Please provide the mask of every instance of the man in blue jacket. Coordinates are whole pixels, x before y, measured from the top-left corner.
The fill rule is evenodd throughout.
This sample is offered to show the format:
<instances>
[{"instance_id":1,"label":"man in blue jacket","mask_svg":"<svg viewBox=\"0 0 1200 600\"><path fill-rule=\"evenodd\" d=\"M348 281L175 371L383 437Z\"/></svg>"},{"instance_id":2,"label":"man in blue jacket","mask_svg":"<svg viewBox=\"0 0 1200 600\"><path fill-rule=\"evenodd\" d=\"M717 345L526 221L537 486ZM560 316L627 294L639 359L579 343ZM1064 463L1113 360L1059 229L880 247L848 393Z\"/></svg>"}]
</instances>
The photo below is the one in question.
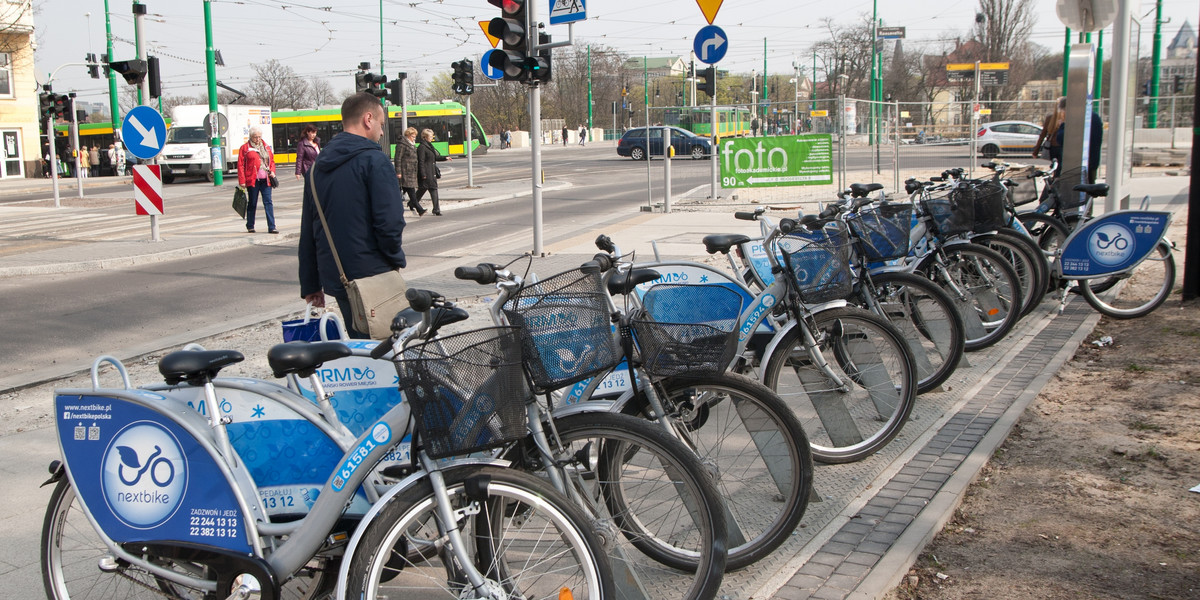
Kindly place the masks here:
<instances>
[{"instance_id":1,"label":"man in blue jacket","mask_svg":"<svg viewBox=\"0 0 1200 600\"><path fill-rule=\"evenodd\" d=\"M303 196L300 239L298 252L301 295L308 302L319 307L325 306L325 294L337 299L350 338L367 338L367 334L354 329L350 303L314 202L314 187L347 279L355 280L406 267L406 259L401 247L404 218L404 203L393 165L378 143L386 125L383 109L375 96L365 92L352 95L344 101L341 108L343 131L332 138L322 150L310 171Z\"/></svg>"}]
</instances>

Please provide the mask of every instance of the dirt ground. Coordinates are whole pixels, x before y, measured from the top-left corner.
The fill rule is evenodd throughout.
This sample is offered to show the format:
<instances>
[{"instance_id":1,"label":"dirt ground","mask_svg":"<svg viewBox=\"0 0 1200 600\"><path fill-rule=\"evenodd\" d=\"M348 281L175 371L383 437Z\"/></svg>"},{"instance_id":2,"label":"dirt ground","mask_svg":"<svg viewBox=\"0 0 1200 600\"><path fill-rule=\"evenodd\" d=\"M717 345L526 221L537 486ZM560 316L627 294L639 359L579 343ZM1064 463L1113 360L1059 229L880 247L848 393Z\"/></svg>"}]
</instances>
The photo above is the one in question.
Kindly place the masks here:
<instances>
[{"instance_id":1,"label":"dirt ground","mask_svg":"<svg viewBox=\"0 0 1200 600\"><path fill-rule=\"evenodd\" d=\"M1145 318L1123 321L1104 318L1074 356L1027 409L1014 430L972 486L953 518L923 553L902 584L886 597L890 600L1101 598L1200 599L1200 493L1189 490L1200 483L1200 302L1182 303L1178 287L1167 303ZM1175 256L1181 281L1184 255L1180 250Z\"/></svg>"}]
</instances>

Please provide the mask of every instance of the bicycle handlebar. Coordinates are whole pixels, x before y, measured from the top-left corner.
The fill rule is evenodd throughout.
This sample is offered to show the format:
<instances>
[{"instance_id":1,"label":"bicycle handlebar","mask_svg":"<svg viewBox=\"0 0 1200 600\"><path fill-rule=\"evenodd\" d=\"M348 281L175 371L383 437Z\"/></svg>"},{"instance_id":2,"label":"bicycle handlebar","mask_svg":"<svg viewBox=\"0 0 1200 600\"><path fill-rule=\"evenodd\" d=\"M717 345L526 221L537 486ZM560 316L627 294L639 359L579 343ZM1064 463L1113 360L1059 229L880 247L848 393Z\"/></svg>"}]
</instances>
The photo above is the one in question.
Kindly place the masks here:
<instances>
[{"instance_id":1,"label":"bicycle handlebar","mask_svg":"<svg viewBox=\"0 0 1200 600\"><path fill-rule=\"evenodd\" d=\"M457 279L464 280L472 280L483 285L492 284L497 281L496 266L491 264L481 263L475 267L461 266L457 267L454 271L454 275Z\"/></svg>"},{"instance_id":2,"label":"bicycle handlebar","mask_svg":"<svg viewBox=\"0 0 1200 600\"><path fill-rule=\"evenodd\" d=\"M394 348L392 342L394 338L388 337L390 338L378 342L376 346L372 348L369 354L370 358L375 359L380 359Z\"/></svg>"},{"instance_id":3,"label":"bicycle handlebar","mask_svg":"<svg viewBox=\"0 0 1200 600\"><path fill-rule=\"evenodd\" d=\"M757 220L758 214L757 212L751 212L739 211L734 213L735 219L742 220L752 221Z\"/></svg>"}]
</instances>

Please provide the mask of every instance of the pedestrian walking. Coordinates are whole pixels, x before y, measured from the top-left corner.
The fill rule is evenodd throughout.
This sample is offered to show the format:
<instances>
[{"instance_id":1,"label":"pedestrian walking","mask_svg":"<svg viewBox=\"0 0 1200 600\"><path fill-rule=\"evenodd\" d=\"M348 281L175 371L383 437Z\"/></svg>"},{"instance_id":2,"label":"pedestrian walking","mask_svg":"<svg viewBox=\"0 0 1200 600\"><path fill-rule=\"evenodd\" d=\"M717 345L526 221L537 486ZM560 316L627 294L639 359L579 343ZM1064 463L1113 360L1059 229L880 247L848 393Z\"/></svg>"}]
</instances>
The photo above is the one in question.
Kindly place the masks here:
<instances>
[{"instance_id":1,"label":"pedestrian walking","mask_svg":"<svg viewBox=\"0 0 1200 600\"><path fill-rule=\"evenodd\" d=\"M440 176L440 169L436 166L436 162L449 161L449 157L442 156L431 143L435 140L434 132L430 129L424 129L421 134L421 142L417 147L418 169L418 190L413 204L420 207L420 201L427 191L430 195L432 203L432 215L441 216L438 192L438 185L437 180Z\"/></svg>"},{"instance_id":2,"label":"pedestrian walking","mask_svg":"<svg viewBox=\"0 0 1200 600\"><path fill-rule=\"evenodd\" d=\"M562 143L565 147L568 142L568 133L569 131L566 125L564 125L561 132L562 138Z\"/></svg>"},{"instance_id":3,"label":"pedestrian walking","mask_svg":"<svg viewBox=\"0 0 1200 600\"><path fill-rule=\"evenodd\" d=\"M126 154L123 144L117 146L118 164L119 175L124 176L130 171L132 156Z\"/></svg>"},{"instance_id":4,"label":"pedestrian walking","mask_svg":"<svg viewBox=\"0 0 1200 600\"><path fill-rule=\"evenodd\" d=\"M317 128L311 124L306 124L302 129L297 147L295 167L295 173L296 179L300 179L305 175L315 162L320 151L319 142L317 136Z\"/></svg>"},{"instance_id":5,"label":"pedestrian walking","mask_svg":"<svg viewBox=\"0 0 1200 600\"><path fill-rule=\"evenodd\" d=\"M759 126L759 122L757 118L756 118L751 121L752 137L756 137L758 134Z\"/></svg>"},{"instance_id":6,"label":"pedestrian walking","mask_svg":"<svg viewBox=\"0 0 1200 600\"><path fill-rule=\"evenodd\" d=\"M1065 121L1066 96L1058 98L1053 110L1043 118L1042 129L1036 144L1033 157L1047 159L1058 162L1058 168L1055 172L1056 177L1060 172L1062 157L1062 136L1059 132Z\"/></svg>"},{"instance_id":7,"label":"pedestrian walking","mask_svg":"<svg viewBox=\"0 0 1200 600\"><path fill-rule=\"evenodd\" d=\"M587 129L585 124L581 124L579 130L579 140L578 144L581 146L585 146L587 135Z\"/></svg>"},{"instance_id":8,"label":"pedestrian walking","mask_svg":"<svg viewBox=\"0 0 1200 600\"><path fill-rule=\"evenodd\" d=\"M239 185L248 191L248 199L246 213L246 229L248 233L255 233L255 220L258 201L261 196L269 234L278 234L273 213L272 190L272 179L277 183L275 176L275 164L272 149L262 140L262 129L253 126L249 133L249 138L239 150L238 165Z\"/></svg>"},{"instance_id":9,"label":"pedestrian walking","mask_svg":"<svg viewBox=\"0 0 1200 600\"><path fill-rule=\"evenodd\" d=\"M419 178L418 173L418 153L416 143L418 132L413 126L404 130L403 135L396 145L396 150L393 162L396 174L402 191L408 198L407 207L420 217L427 211L420 205L417 190Z\"/></svg>"},{"instance_id":10,"label":"pedestrian walking","mask_svg":"<svg viewBox=\"0 0 1200 600\"><path fill-rule=\"evenodd\" d=\"M501 141L501 149L506 149L511 147L511 132L507 127L502 134Z\"/></svg>"},{"instance_id":11,"label":"pedestrian walking","mask_svg":"<svg viewBox=\"0 0 1200 600\"><path fill-rule=\"evenodd\" d=\"M406 260L402 247L402 232L405 226L401 192L392 166L378 144L386 124L384 112L377 97L365 92L348 97L343 103L341 110L343 131L334 136L325 146L307 175L302 204L301 231L298 249L299 277L302 297L314 306L323 308L327 294L336 299L350 338L366 339L369 335L355 329L352 309L329 242L331 237L347 279L353 281L406 267ZM317 211L315 201L318 197L328 230L328 236Z\"/></svg>"},{"instance_id":12,"label":"pedestrian walking","mask_svg":"<svg viewBox=\"0 0 1200 600\"><path fill-rule=\"evenodd\" d=\"M90 172L89 177L100 177L101 155L98 146L92 146L88 152L88 160Z\"/></svg>"},{"instance_id":13,"label":"pedestrian walking","mask_svg":"<svg viewBox=\"0 0 1200 600\"><path fill-rule=\"evenodd\" d=\"M115 143L110 143L103 156L107 159L108 167L108 173L113 176L118 175L120 167L120 162Z\"/></svg>"}]
</instances>

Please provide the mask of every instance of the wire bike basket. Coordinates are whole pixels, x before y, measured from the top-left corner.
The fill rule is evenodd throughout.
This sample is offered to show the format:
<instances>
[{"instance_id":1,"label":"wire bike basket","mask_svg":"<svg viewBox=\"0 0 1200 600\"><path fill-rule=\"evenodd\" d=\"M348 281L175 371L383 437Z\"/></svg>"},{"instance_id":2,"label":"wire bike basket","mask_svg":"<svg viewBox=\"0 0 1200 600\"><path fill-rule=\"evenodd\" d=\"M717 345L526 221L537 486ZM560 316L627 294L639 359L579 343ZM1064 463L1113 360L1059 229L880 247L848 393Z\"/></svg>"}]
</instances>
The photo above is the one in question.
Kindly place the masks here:
<instances>
[{"instance_id":1,"label":"wire bike basket","mask_svg":"<svg viewBox=\"0 0 1200 600\"><path fill-rule=\"evenodd\" d=\"M964 193L961 188L956 187L947 191L933 194L921 200L923 209L931 218L932 224L936 234L939 238L944 240L951 237L968 233L973 231L975 223L975 207L973 198Z\"/></svg>"},{"instance_id":2,"label":"wire bike basket","mask_svg":"<svg viewBox=\"0 0 1200 600\"><path fill-rule=\"evenodd\" d=\"M784 263L794 276L801 301L807 304L815 304L845 298L852 292L853 282L849 261L850 255L850 236L841 224L832 224L815 231L801 227L778 239L778 247L784 259Z\"/></svg>"},{"instance_id":3,"label":"wire bike basket","mask_svg":"<svg viewBox=\"0 0 1200 600\"><path fill-rule=\"evenodd\" d=\"M1084 171L1081 167L1062 171L1061 175L1055 178L1052 184L1057 195L1058 208L1062 211L1077 209L1087 203L1089 197L1082 192L1074 191L1074 186L1087 182L1083 178Z\"/></svg>"},{"instance_id":4,"label":"wire bike basket","mask_svg":"<svg viewBox=\"0 0 1200 600\"><path fill-rule=\"evenodd\" d=\"M505 303L503 310L510 324L520 328L520 339L525 361L525 369L536 391L542 393L561 388L609 370L621 361L618 338L613 332L611 311L600 273L585 273L579 270L572 270L526 285Z\"/></svg>"},{"instance_id":5,"label":"wire bike basket","mask_svg":"<svg viewBox=\"0 0 1200 600\"><path fill-rule=\"evenodd\" d=\"M879 262L903 257L909 254L913 207L911 203L884 203L869 207L865 207L858 212L847 215L846 221L853 235L860 241L863 257L870 262Z\"/></svg>"},{"instance_id":6,"label":"wire bike basket","mask_svg":"<svg viewBox=\"0 0 1200 600\"><path fill-rule=\"evenodd\" d=\"M527 436L528 431L526 401L530 396L522 369L518 332L514 327L493 327L439 338L405 349L402 360L395 361L400 387L413 409L419 438L423 440L426 453L434 459L467 454L504 445Z\"/></svg>"},{"instance_id":7,"label":"wire bike basket","mask_svg":"<svg viewBox=\"0 0 1200 600\"><path fill-rule=\"evenodd\" d=\"M662 284L649 288L642 300L644 309L630 320L639 349L643 370L652 376L658 378L681 376L699 377L723 373L731 363L737 350L737 326L742 306L742 295L730 288L719 285L688 285Z\"/></svg>"},{"instance_id":8,"label":"wire bike basket","mask_svg":"<svg viewBox=\"0 0 1200 600\"><path fill-rule=\"evenodd\" d=\"M972 199L974 210L974 223L973 232L980 233L994 231L1007 227L1008 223L1007 200L1007 188L1000 182L991 180L969 184L963 192Z\"/></svg>"}]
</instances>

